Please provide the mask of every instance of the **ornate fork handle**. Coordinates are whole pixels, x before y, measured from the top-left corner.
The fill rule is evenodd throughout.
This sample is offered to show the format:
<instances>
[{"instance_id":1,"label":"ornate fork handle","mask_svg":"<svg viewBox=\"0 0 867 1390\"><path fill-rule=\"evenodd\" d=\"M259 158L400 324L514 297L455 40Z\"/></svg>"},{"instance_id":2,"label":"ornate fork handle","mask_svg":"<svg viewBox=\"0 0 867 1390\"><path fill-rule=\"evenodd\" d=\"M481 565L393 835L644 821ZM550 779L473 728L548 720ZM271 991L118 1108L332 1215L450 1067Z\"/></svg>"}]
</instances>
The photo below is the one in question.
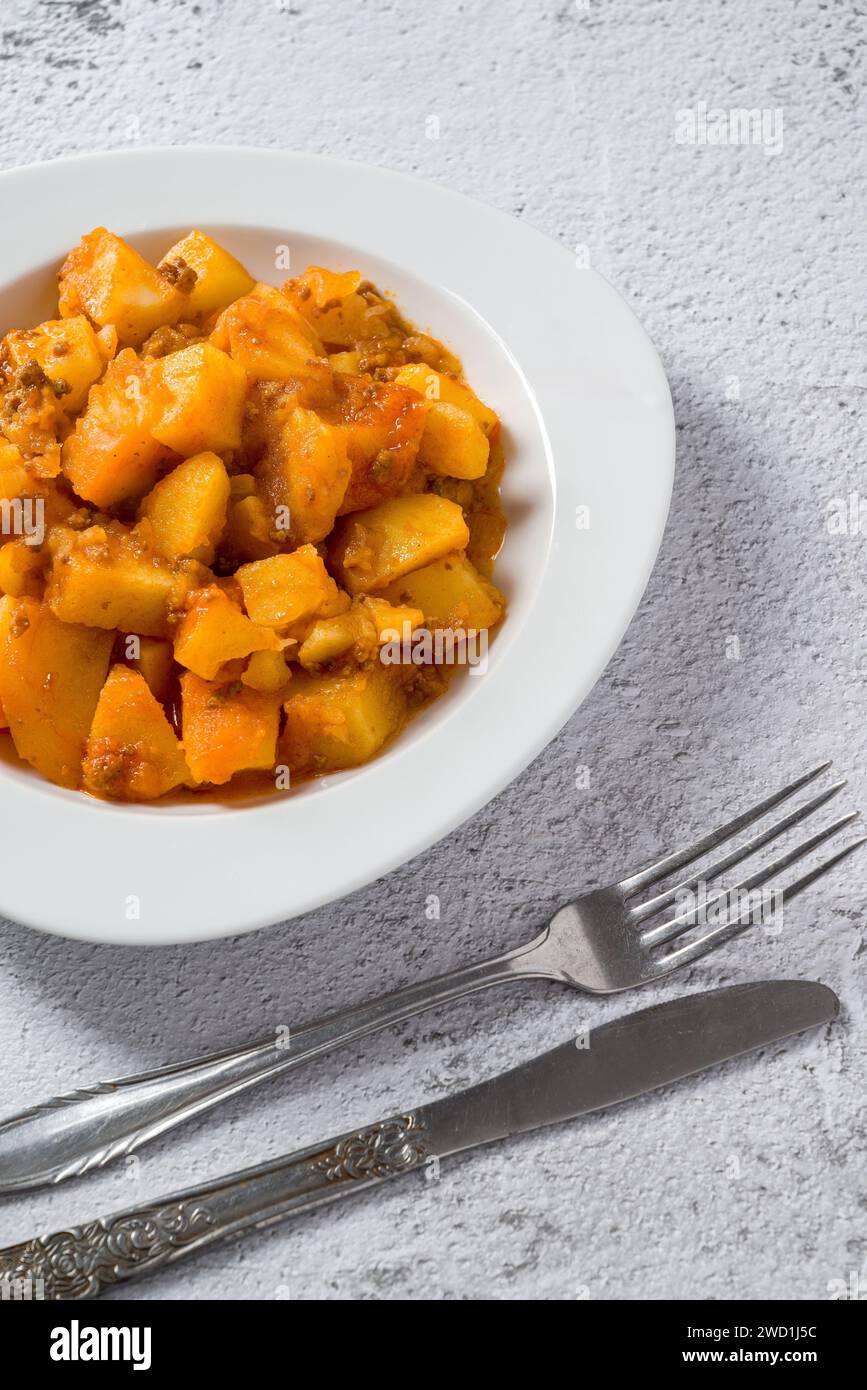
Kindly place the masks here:
<instances>
[{"instance_id":1,"label":"ornate fork handle","mask_svg":"<svg viewBox=\"0 0 867 1390\"><path fill-rule=\"evenodd\" d=\"M0 1250L0 1295L10 1298L60 1300L87 1298L168 1264L219 1239L266 1226L293 1213L364 1189L423 1165L431 1154L423 1109L383 1121L272 1163L230 1176L210 1185L166 1199L155 1205L105 1218Z\"/></svg>"},{"instance_id":2,"label":"ornate fork handle","mask_svg":"<svg viewBox=\"0 0 867 1390\"><path fill-rule=\"evenodd\" d=\"M551 977L540 948L546 940L547 931L530 944L499 957L387 994L356 1008L327 1017L290 1036L287 1043L272 1037L243 1048L219 1053L70 1093L21 1113L0 1124L0 1191L12 1191L76 1176L109 1163L237 1093L334 1048L342 1046L427 1009L469 993L522 976Z\"/></svg>"}]
</instances>

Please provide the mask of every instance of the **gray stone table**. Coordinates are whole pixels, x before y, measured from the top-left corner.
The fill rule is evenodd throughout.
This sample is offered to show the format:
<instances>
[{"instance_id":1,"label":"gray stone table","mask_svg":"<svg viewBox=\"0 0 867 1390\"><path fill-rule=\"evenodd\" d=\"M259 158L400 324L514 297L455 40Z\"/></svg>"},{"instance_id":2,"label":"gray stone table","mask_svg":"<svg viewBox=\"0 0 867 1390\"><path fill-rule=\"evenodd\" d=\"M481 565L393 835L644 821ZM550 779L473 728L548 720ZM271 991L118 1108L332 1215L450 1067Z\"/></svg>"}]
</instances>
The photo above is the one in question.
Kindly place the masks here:
<instances>
[{"instance_id":1,"label":"gray stone table","mask_svg":"<svg viewBox=\"0 0 867 1390\"><path fill-rule=\"evenodd\" d=\"M863 298L867 258L864 117L865 21L850 0L690 0L566 0L421 3L417 0L245 0L244 4L166 0L7 0L2 12L2 167L131 143L238 143L340 155L408 171L479 196L578 248L624 293L655 339L671 379L678 423L678 469L671 520L651 583L621 648L591 696L541 758L471 822L398 872L309 917L235 940L156 952L77 946L4 923L0 932L0 1044L4 1112L65 1088L237 1041L518 941L576 888L602 881L827 755L851 780L848 805L865 804L865 535L828 531L834 500L865 491ZM867 858L853 859L831 884L793 904L779 937L758 931L677 981L678 991L775 974L822 978L844 998L844 1024L634 1106L445 1165L438 1183L412 1177L384 1192L226 1247L135 1288L141 1298L429 1298L828 1297L830 1280L867 1279L864 1106ZM154 1196L472 1082L628 1006L538 985L491 993L400 1027L249 1096L120 1167L76 1185L2 1204L3 1243ZM768 111L764 145L683 143L684 116L701 106ZM428 894L441 897L440 920L425 917Z\"/></svg>"}]
</instances>

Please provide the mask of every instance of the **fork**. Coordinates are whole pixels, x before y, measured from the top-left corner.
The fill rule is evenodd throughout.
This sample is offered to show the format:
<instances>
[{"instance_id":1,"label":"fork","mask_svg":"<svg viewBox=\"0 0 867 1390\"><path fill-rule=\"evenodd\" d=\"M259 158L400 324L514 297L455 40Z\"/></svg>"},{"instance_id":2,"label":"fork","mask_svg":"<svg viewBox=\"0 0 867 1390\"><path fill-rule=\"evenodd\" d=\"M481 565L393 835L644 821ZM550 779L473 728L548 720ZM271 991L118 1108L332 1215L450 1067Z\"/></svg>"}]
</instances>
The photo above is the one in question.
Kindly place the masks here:
<instances>
[{"instance_id":1,"label":"fork","mask_svg":"<svg viewBox=\"0 0 867 1390\"><path fill-rule=\"evenodd\" d=\"M828 770L827 761L706 836L602 888L585 893L556 912L545 929L530 942L498 956L404 988L314 1022L285 1039L270 1037L252 1044L76 1091L23 1112L0 1124L0 1193L65 1180L109 1163L235 1094L319 1055L439 1005L490 986L528 977L555 981L592 994L608 994L655 981L702 958L751 926L752 899L737 915L695 935L695 914L690 909L668 912L678 898L715 879L815 813L847 784L840 780L701 870L639 902L641 895L733 838ZM706 908L715 909L765 886L856 818L853 813L844 815L729 889L707 897ZM864 835L774 894L779 908L867 841Z\"/></svg>"}]
</instances>

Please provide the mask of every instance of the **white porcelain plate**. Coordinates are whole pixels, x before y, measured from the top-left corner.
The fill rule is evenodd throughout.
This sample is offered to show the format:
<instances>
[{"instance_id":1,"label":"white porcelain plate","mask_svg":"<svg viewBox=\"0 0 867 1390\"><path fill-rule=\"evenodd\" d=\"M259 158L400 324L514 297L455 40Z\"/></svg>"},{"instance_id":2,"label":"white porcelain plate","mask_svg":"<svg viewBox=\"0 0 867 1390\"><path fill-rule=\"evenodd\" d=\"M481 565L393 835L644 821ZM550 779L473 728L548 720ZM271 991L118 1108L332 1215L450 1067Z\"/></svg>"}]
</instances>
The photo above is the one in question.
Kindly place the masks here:
<instances>
[{"instance_id":1,"label":"white porcelain plate","mask_svg":"<svg viewBox=\"0 0 867 1390\"><path fill-rule=\"evenodd\" d=\"M137 807L104 803L52 786L10 757L0 763L0 912L20 922L73 938L128 944L190 942L270 925L346 894L401 864L459 825L514 778L556 733L603 672L638 604L659 547L670 499L674 458L673 406L664 373L650 340L616 291L562 247L521 222L445 189L372 167L276 152L228 148L167 148L116 152L18 169L0 175L0 332L56 314L55 270L84 232L104 224L155 257L193 225L213 233L260 278L276 283L310 263L359 270L393 295L411 320L448 344L462 358L469 381L504 420L507 463L503 494L510 529L495 574L509 601L509 614L492 645L486 674L461 673L451 689L372 764L257 801Z\"/></svg>"}]
</instances>

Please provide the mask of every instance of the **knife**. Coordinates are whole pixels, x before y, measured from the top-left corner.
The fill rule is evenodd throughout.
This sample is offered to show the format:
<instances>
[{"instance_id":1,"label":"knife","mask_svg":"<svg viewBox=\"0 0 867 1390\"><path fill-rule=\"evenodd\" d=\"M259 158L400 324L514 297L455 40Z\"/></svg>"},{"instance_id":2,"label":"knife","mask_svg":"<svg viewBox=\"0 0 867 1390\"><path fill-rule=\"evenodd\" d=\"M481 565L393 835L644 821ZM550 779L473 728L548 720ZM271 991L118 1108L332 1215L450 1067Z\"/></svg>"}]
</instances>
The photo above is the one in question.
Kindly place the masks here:
<instances>
[{"instance_id":1,"label":"knife","mask_svg":"<svg viewBox=\"0 0 867 1390\"><path fill-rule=\"evenodd\" d=\"M150 1205L0 1250L0 1290L10 1286L28 1297L58 1300L85 1298L176 1261L221 1239L268 1226L291 1214L364 1191L394 1177L430 1166L456 1153L620 1103L734 1057L835 1019L840 1003L831 989L812 981L763 981L690 995L619 1018L493 1078L444 1099L349 1132L268 1163L159 1200Z\"/></svg>"}]
</instances>

